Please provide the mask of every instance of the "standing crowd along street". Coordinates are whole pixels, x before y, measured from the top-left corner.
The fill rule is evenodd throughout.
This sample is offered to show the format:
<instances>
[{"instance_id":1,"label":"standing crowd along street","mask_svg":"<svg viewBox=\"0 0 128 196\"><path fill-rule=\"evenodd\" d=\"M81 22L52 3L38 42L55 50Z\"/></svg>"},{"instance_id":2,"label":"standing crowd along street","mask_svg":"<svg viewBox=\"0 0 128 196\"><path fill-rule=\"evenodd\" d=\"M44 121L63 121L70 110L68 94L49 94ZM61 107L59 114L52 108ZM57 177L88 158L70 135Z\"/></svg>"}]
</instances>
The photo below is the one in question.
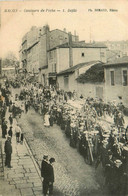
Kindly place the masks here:
<instances>
[{"instance_id":1,"label":"standing crowd along street","mask_svg":"<svg viewBox=\"0 0 128 196\"><path fill-rule=\"evenodd\" d=\"M15 85L15 81L9 81L7 80L4 85L0 87L0 114L2 133L2 137L7 139L5 142L5 150L6 156L5 165L11 169L11 157L12 151L11 138L13 135L13 122L14 118L20 118L23 113L27 113L32 108L41 115L44 121L44 127L52 127L55 123L59 126L61 131L65 133L66 137L69 138L69 143L70 147L75 148L83 157L86 163L97 169L99 165L102 165L103 173L105 177L105 186L107 186L111 194L123 196L128 193L127 187L128 172L127 168L128 162L128 126L126 127L123 113L124 107L122 103L117 105L113 102L106 103L101 99L93 98L89 97L85 98L81 95L79 99L80 105L74 105L76 98L76 92L65 92L59 89L55 86L47 86L45 87L36 83L29 83L25 81L20 81L20 94L15 94L15 101L12 100L11 88ZM43 194L46 195L53 195L54 172L53 163L55 162L55 158L48 159L48 155L44 154L41 166L41 174L43 186ZM17 143L23 144L24 132L18 125L15 128L16 139ZM10 125L9 126L5 120L6 110L10 111L9 121ZM107 120L107 117L112 120L109 123L109 127L104 126ZM20 106L16 104L20 102Z\"/></svg>"}]
</instances>

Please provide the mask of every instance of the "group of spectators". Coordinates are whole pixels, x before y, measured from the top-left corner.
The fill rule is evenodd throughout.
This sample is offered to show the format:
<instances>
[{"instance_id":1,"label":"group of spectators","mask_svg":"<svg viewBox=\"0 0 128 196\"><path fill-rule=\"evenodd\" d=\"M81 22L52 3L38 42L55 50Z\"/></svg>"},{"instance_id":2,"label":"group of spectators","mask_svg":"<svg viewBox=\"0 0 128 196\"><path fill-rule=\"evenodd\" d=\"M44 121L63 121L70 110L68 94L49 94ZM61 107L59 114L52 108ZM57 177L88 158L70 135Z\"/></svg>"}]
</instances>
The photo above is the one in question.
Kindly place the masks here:
<instances>
[{"instance_id":1,"label":"group of spectators","mask_svg":"<svg viewBox=\"0 0 128 196\"><path fill-rule=\"evenodd\" d=\"M16 142L22 144L23 144L23 140L24 136L18 124L18 122L14 127L13 125L14 119L19 112L17 114L16 108L17 108L13 102L12 103L11 96L11 92L9 90L9 86L7 85L8 86L4 85L6 86L0 88L0 121L2 133L2 138L6 139L4 147L5 155L6 155L5 160L5 166L9 167L7 168L12 168L11 163L12 145L12 138L14 134L16 137ZM9 113L10 114L8 118L7 120L7 117L8 115L5 114ZM20 108L19 109L20 111Z\"/></svg>"},{"instance_id":2,"label":"group of spectators","mask_svg":"<svg viewBox=\"0 0 128 196\"><path fill-rule=\"evenodd\" d=\"M76 92L66 92L59 90L54 87L43 87L37 84L29 84L27 83L21 87L21 91L19 95L16 95L15 99L21 100L24 104L24 109L26 114L30 108L34 108L36 112L43 116L44 122L44 126L49 127L57 124L69 139L69 143L71 147L76 148L80 154L84 157L86 163L92 165L97 169L101 164L102 166L105 178L105 186L107 186L112 194L119 195L123 196L127 194L127 176L128 146L128 127L124 127L123 104L121 103L117 105L114 103L104 103L102 99L86 98L86 99L82 96L80 96L79 101L81 102L80 107L75 106L68 100L73 100L75 103L76 96ZM102 123L102 119L106 121L108 115L111 120L110 126L105 126L105 123ZM45 182L45 177L41 174L44 179L44 190L48 185L50 180L47 180L47 186ZM11 111L14 111L13 107L16 108L15 104L12 104L12 108L9 107ZM12 117L15 116L16 110L12 113ZM18 112L22 111L21 107ZM11 123L11 116L10 118L10 125ZM5 105L2 107L6 107Z\"/></svg>"}]
</instances>

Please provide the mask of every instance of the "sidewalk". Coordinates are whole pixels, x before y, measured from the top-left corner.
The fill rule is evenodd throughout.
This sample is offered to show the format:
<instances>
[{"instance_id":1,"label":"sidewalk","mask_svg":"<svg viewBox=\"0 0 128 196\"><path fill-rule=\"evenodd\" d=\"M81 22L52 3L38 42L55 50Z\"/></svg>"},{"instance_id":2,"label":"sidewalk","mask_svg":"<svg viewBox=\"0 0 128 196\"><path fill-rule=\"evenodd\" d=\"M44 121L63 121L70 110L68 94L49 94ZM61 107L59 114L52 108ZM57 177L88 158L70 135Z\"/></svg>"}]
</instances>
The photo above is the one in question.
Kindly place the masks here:
<instances>
[{"instance_id":1,"label":"sidewalk","mask_svg":"<svg viewBox=\"0 0 128 196\"><path fill-rule=\"evenodd\" d=\"M12 142L12 146L13 150L11 164L13 168L9 169L11 168L4 167L4 181L0 180L0 195L5 196L31 196L41 196L42 194L42 184L40 176L40 171L36 163L28 146L25 140L24 140L23 144L18 143L17 144L15 135L13 133ZM2 138L2 143L3 153L4 151L4 147L5 139ZM13 127L14 128L16 124L16 120L14 118ZM8 113L7 111L6 119L8 122ZM8 124L9 126L9 121Z\"/></svg>"}]
</instances>

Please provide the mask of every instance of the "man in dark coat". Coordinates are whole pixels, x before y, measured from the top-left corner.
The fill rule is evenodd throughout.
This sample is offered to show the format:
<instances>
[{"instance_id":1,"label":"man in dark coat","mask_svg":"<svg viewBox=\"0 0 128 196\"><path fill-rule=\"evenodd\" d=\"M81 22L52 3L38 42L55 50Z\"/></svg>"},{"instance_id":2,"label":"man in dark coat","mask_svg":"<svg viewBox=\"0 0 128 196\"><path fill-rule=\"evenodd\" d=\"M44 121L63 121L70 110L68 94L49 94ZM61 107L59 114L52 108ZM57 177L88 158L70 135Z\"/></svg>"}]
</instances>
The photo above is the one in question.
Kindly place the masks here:
<instances>
[{"instance_id":1,"label":"man in dark coat","mask_svg":"<svg viewBox=\"0 0 128 196\"><path fill-rule=\"evenodd\" d=\"M11 114L10 113L9 120L11 126L13 123L13 119Z\"/></svg>"},{"instance_id":2,"label":"man in dark coat","mask_svg":"<svg viewBox=\"0 0 128 196\"><path fill-rule=\"evenodd\" d=\"M9 135L7 139L5 142L4 150L6 155L5 162L5 166L9 167L7 168L12 168L11 163L11 157L12 151L11 138Z\"/></svg>"},{"instance_id":3,"label":"man in dark coat","mask_svg":"<svg viewBox=\"0 0 128 196\"><path fill-rule=\"evenodd\" d=\"M5 137L7 134L7 123L4 119L3 121L2 124L2 138L7 138Z\"/></svg>"},{"instance_id":4,"label":"man in dark coat","mask_svg":"<svg viewBox=\"0 0 128 196\"><path fill-rule=\"evenodd\" d=\"M12 130L12 126L10 126L10 128L8 132L8 134L12 139L12 134L13 134Z\"/></svg>"},{"instance_id":5,"label":"man in dark coat","mask_svg":"<svg viewBox=\"0 0 128 196\"><path fill-rule=\"evenodd\" d=\"M54 171L53 164L55 161L55 159L54 158L50 158L49 162L50 162L48 171L48 175L49 187L49 195L53 196L51 195L53 195L53 190L54 176Z\"/></svg>"},{"instance_id":6,"label":"man in dark coat","mask_svg":"<svg viewBox=\"0 0 128 196\"><path fill-rule=\"evenodd\" d=\"M48 163L48 156L46 155L44 155L43 158L41 165L41 176L43 179L42 178L43 182L42 180L43 184L42 182L43 186L43 192L44 196L46 196L46 195L48 191L49 186L48 175L49 164Z\"/></svg>"}]
</instances>

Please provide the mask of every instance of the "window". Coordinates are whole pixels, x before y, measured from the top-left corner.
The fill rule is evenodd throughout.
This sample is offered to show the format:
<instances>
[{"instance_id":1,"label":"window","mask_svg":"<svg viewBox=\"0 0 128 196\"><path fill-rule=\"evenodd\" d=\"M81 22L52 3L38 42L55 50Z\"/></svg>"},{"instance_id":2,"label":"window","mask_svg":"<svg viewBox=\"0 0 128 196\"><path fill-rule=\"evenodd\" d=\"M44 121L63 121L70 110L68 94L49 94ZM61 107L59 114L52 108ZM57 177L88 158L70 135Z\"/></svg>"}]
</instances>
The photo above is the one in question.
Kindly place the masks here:
<instances>
[{"instance_id":1,"label":"window","mask_svg":"<svg viewBox=\"0 0 128 196\"><path fill-rule=\"evenodd\" d=\"M106 57L105 56L104 52L100 52L100 56L102 57Z\"/></svg>"},{"instance_id":2,"label":"window","mask_svg":"<svg viewBox=\"0 0 128 196\"><path fill-rule=\"evenodd\" d=\"M58 39L63 40L63 37L61 36L58 37L60 38Z\"/></svg>"},{"instance_id":3,"label":"window","mask_svg":"<svg viewBox=\"0 0 128 196\"><path fill-rule=\"evenodd\" d=\"M111 83L112 87L113 86L115 85L114 76L114 71L110 71Z\"/></svg>"},{"instance_id":4,"label":"window","mask_svg":"<svg viewBox=\"0 0 128 196\"><path fill-rule=\"evenodd\" d=\"M49 54L49 59L52 59L53 57L52 51L50 51Z\"/></svg>"},{"instance_id":5,"label":"window","mask_svg":"<svg viewBox=\"0 0 128 196\"><path fill-rule=\"evenodd\" d=\"M123 79L122 77L123 81L122 82L123 86L127 86L127 70L123 70Z\"/></svg>"},{"instance_id":6,"label":"window","mask_svg":"<svg viewBox=\"0 0 128 196\"><path fill-rule=\"evenodd\" d=\"M68 76L64 76L64 86L67 90L68 89L69 81L69 77Z\"/></svg>"},{"instance_id":7,"label":"window","mask_svg":"<svg viewBox=\"0 0 128 196\"><path fill-rule=\"evenodd\" d=\"M83 58L85 55L83 51L81 55Z\"/></svg>"},{"instance_id":8,"label":"window","mask_svg":"<svg viewBox=\"0 0 128 196\"><path fill-rule=\"evenodd\" d=\"M56 63L52 65L52 72L56 72Z\"/></svg>"}]
</instances>

